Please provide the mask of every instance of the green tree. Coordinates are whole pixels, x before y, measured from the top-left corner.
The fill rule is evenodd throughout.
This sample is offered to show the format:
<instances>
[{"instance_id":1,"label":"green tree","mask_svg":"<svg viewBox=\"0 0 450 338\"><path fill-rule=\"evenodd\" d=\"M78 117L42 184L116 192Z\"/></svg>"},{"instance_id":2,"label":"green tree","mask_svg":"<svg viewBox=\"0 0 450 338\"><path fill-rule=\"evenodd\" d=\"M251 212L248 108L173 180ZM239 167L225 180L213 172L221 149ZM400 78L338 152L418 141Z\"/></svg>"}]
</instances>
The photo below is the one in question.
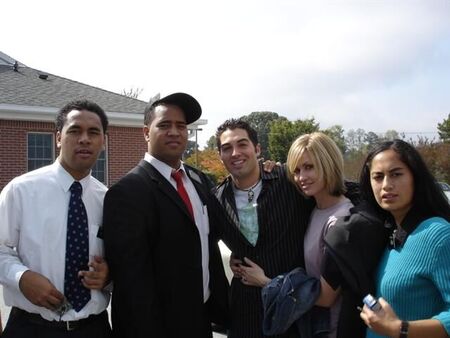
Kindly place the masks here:
<instances>
[{"instance_id":1,"label":"green tree","mask_svg":"<svg viewBox=\"0 0 450 338\"><path fill-rule=\"evenodd\" d=\"M293 141L299 136L308 133L314 132L319 130L319 124L315 122L314 117L309 119L292 121L282 120L273 121L271 125L269 136L269 150L272 158L270 159L284 163L286 160L289 149Z\"/></svg>"},{"instance_id":2,"label":"green tree","mask_svg":"<svg viewBox=\"0 0 450 338\"><path fill-rule=\"evenodd\" d=\"M399 133L395 130L387 130L384 135L383 139L388 141L392 141L392 140L400 138L399 137Z\"/></svg>"},{"instance_id":3,"label":"green tree","mask_svg":"<svg viewBox=\"0 0 450 338\"><path fill-rule=\"evenodd\" d=\"M378 140L378 136L373 132L366 133L363 129L359 128L355 130L351 129L347 132L346 141L347 151L344 157L344 169L346 178L354 180L358 180L359 174L367 152L368 144L372 144Z\"/></svg>"},{"instance_id":4,"label":"green tree","mask_svg":"<svg viewBox=\"0 0 450 338\"><path fill-rule=\"evenodd\" d=\"M193 141L188 140L187 143L186 149L183 155L183 158L187 158L195 154L196 147L196 143ZM198 144L197 146L197 151L198 149Z\"/></svg>"},{"instance_id":5,"label":"green tree","mask_svg":"<svg viewBox=\"0 0 450 338\"><path fill-rule=\"evenodd\" d=\"M365 142L366 133L363 129L359 128L355 130L351 129L347 132L346 143L347 148L350 152L355 151L364 151L366 143Z\"/></svg>"},{"instance_id":6,"label":"green tree","mask_svg":"<svg viewBox=\"0 0 450 338\"><path fill-rule=\"evenodd\" d=\"M287 118L280 116L274 112L263 111L261 112L253 112L248 115L242 116L241 119L247 122L257 131L259 144L261 145L261 156L265 159L271 159L272 155L269 151L269 135L271 123L274 121L287 121Z\"/></svg>"},{"instance_id":7,"label":"green tree","mask_svg":"<svg viewBox=\"0 0 450 338\"><path fill-rule=\"evenodd\" d=\"M380 137L374 132L370 131L368 132L367 132L364 139L368 150L372 149L376 144L380 142Z\"/></svg>"},{"instance_id":8,"label":"green tree","mask_svg":"<svg viewBox=\"0 0 450 338\"><path fill-rule=\"evenodd\" d=\"M205 149L216 150L217 150L217 140L215 135L212 135L208 140L206 144Z\"/></svg>"},{"instance_id":9,"label":"green tree","mask_svg":"<svg viewBox=\"0 0 450 338\"><path fill-rule=\"evenodd\" d=\"M443 122L442 123L438 123L437 130L438 128L438 133L441 140L445 142L450 142L450 113L447 118L443 120Z\"/></svg>"},{"instance_id":10,"label":"green tree","mask_svg":"<svg viewBox=\"0 0 450 338\"><path fill-rule=\"evenodd\" d=\"M345 141L344 130L342 126L340 125L335 125L322 131L324 133L334 140L334 141L340 149L343 154L346 152L346 145Z\"/></svg>"}]
</instances>

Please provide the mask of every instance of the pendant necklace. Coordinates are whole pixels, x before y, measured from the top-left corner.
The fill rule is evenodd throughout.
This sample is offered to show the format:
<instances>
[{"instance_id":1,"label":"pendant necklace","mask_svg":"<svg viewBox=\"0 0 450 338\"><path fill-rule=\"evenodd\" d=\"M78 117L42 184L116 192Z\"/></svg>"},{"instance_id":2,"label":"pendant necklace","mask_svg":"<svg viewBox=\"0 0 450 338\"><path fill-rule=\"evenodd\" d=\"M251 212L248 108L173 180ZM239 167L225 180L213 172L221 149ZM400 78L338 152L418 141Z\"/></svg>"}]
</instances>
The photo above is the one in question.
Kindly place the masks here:
<instances>
[{"instance_id":1,"label":"pendant necklace","mask_svg":"<svg viewBox=\"0 0 450 338\"><path fill-rule=\"evenodd\" d=\"M247 191L248 203L251 203L253 200L255 195L253 190L261 181L261 179L259 179L254 185L247 189L243 189L239 188L236 186L237 189L243 191Z\"/></svg>"}]
</instances>

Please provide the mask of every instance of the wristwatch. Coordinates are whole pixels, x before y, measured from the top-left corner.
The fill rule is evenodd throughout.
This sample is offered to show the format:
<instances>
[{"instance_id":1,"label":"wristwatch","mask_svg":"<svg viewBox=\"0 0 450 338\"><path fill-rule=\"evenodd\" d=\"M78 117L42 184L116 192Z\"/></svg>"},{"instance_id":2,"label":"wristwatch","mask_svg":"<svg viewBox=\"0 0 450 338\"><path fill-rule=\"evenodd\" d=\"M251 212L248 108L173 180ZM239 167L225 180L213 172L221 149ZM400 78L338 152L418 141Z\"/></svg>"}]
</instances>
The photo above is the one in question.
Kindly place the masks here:
<instances>
[{"instance_id":1,"label":"wristwatch","mask_svg":"<svg viewBox=\"0 0 450 338\"><path fill-rule=\"evenodd\" d=\"M403 321L401 322L400 333L399 338L406 338L408 337L409 323L408 321Z\"/></svg>"}]
</instances>

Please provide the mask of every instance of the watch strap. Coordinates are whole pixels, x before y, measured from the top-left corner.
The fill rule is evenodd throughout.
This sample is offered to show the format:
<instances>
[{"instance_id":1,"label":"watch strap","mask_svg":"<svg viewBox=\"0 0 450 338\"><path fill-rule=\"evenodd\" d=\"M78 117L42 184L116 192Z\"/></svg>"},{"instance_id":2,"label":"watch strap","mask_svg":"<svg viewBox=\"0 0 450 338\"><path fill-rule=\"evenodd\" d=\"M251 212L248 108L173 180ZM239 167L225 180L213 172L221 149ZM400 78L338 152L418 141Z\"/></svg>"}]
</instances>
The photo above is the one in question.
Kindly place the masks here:
<instances>
[{"instance_id":1,"label":"watch strap","mask_svg":"<svg viewBox=\"0 0 450 338\"><path fill-rule=\"evenodd\" d=\"M407 338L408 336L409 326L409 322L407 321L403 321L401 322L400 333L399 338Z\"/></svg>"}]
</instances>

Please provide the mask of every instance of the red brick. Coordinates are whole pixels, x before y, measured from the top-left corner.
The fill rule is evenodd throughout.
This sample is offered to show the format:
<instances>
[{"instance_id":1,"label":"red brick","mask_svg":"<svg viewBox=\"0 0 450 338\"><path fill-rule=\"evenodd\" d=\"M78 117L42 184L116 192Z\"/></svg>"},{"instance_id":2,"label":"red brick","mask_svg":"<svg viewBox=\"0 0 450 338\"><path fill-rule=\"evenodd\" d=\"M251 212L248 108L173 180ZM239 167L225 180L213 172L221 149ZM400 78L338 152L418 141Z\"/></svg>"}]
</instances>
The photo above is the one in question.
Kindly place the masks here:
<instances>
[{"instance_id":1,"label":"red brick","mask_svg":"<svg viewBox=\"0 0 450 338\"><path fill-rule=\"evenodd\" d=\"M18 121L6 120L0 120L0 191L11 180L27 171L27 132L49 132L54 133L54 123L48 122ZM108 130L107 153L107 161L108 185L115 183L138 163L143 157L147 147L141 128L109 126ZM55 149L55 157L59 153Z\"/></svg>"}]
</instances>

